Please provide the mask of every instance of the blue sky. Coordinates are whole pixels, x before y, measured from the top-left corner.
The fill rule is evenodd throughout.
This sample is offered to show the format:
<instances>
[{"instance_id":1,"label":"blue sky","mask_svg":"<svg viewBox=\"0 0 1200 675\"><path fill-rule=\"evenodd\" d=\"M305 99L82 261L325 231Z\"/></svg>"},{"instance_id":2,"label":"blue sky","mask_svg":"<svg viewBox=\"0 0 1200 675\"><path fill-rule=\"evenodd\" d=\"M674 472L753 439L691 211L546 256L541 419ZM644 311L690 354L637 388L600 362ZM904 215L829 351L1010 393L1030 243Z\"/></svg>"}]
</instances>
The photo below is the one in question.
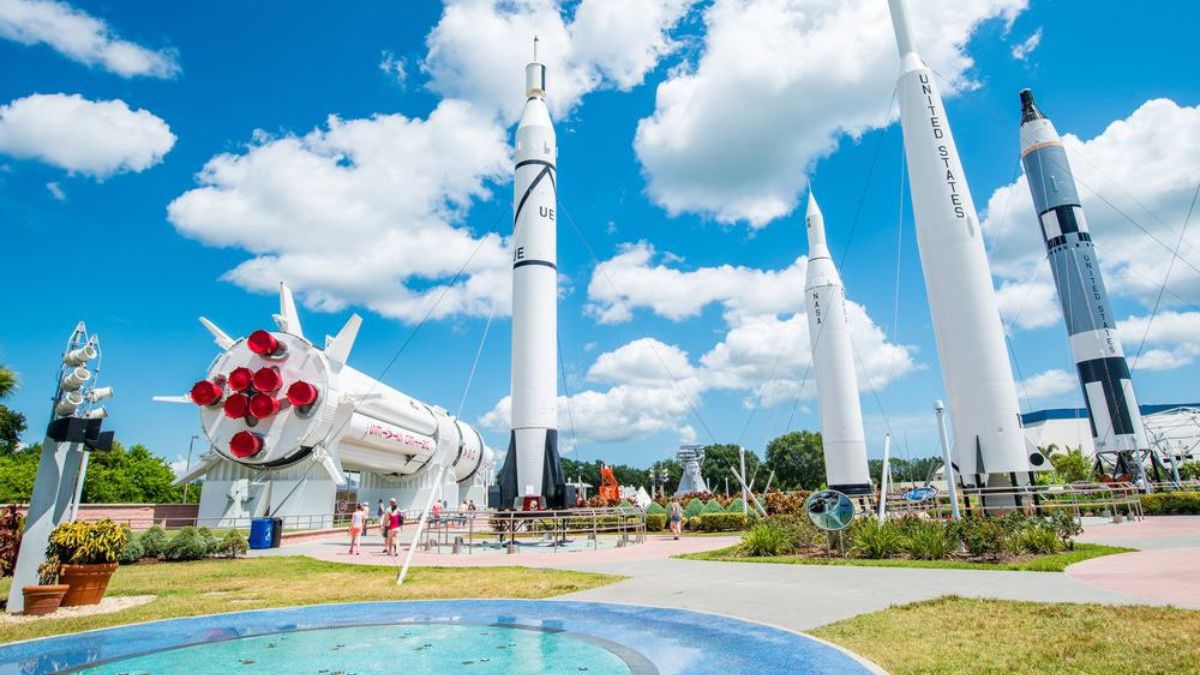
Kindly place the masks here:
<instances>
[{"instance_id":1,"label":"blue sky","mask_svg":"<svg viewBox=\"0 0 1200 675\"><path fill-rule=\"evenodd\" d=\"M741 442L756 451L785 430L818 427L803 311L803 203L811 176L851 300L871 455L879 456L886 426L917 456L935 450L932 400L944 397L906 195L901 209L901 138L887 111L898 65L883 0L762 2L664 0L555 2L548 0L266 5L262 3L115 3L0 0L0 218L5 236L8 312L0 327L0 360L21 373L23 385L9 403L30 418L29 442L41 437L61 343L80 318L103 339L104 381L117 389L110 424L120 437L175 460L199 427L194 409L150 402L151 395L183 393L205 370L216 349L195 318L204 314L235 335L268 325L280 279L297 289L307 334L334 333L352 311L366 319L350 364L378 374L474 250L464 281L452 287L383 379L400 390L451 409L457 405L489 314L496 315L464 412L498 450L504 448L509 341L506 229L510 220L509 150L532 33L540 34L560 146L560 343L570 401L559 424L578 458L644 464L673 455L679 440ZM1029 85L1067 139L1130 357L1145 343L1134 379L1142 403L1195 401L1200 370L1200 238L1194 223L1170 263L1200 171L1200 88L1189 65L1200 61L1190 30L1200 11L1183 2L1153 13L1120 2L1070 3L1045 0L914 2L921 49L943 79L951 121L987 234L1025 409L1082 405L1018 159L1017 91ZM1158 312L1148 321L1169 264L1172 268Z\"/></svg>"}]
</instances>

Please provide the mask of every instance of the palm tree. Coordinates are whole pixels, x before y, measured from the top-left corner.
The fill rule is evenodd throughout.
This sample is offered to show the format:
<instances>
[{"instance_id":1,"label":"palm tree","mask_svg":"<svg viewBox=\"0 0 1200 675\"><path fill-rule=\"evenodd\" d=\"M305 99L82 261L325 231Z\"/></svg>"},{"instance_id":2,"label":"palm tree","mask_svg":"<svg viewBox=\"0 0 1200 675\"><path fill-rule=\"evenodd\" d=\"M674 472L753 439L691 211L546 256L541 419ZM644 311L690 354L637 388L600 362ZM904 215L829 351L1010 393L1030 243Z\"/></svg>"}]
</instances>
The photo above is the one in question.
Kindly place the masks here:
<instances>
[{"instance_id":1,"label":"palm tree","mask_svg":"<svg viewBox=\"0 0 1200 675\"><path fill-rule=\"evenodd\" d=\"M18 379L16 373L4 365L0 365L0 399L4 399L14 391L18 386Z\"/></svg>"}]
</instances>

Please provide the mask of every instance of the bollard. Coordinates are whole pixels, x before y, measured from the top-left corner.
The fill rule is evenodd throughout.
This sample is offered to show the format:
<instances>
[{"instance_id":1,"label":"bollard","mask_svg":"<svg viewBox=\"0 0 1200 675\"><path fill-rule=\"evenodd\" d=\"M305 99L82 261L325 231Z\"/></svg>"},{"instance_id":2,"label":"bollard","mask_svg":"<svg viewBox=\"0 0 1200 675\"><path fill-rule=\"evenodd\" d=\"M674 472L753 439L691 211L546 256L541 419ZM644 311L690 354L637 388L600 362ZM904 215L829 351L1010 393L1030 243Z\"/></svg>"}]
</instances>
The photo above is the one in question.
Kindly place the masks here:
<instances>
[{"instance_id":1,"label":"bollard","mask_svg":"<svg viewBox=\"0 0 1200 675\"><path fill-rule=\"evenodd\" d=\"M454 539L452 549L452 554L461 554L464 541L462 536L456 536Z\"/></svg>"}]
</instances>

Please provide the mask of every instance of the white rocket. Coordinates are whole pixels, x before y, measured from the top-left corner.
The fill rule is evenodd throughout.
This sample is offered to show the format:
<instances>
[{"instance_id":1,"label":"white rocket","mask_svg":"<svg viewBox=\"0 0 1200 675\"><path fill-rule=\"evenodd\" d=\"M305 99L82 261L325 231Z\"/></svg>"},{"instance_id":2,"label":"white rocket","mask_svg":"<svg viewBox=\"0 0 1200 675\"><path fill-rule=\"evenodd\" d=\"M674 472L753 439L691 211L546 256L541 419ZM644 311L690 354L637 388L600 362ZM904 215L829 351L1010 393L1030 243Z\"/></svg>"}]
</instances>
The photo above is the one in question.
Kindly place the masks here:
<instances>
[{"instance_id":1,"label":"white rocket","mask_svg":"<svg viewBox=\"0 0 1200 675\"><path fill-rule=\"evenodd\" d=\"M821 418L822 442L828 487L848 494L869 494L871 490L855 363L846 309L844 288L826 242L823 216L810 189L806 218L809 253L805 288L809 331Z\"/></svg>"},{"instance_id":2,"label":"white rocket","mask_svg":"<svg viewBox=\"0 0 1200 675\"><path fill-rule=\"evenodd\" d=\"M212 362L204 379L197 381L186 396L154 397L160 401L194 404L198 408L203 429L216 454L208 456L180 481L186 482L206 473L219 458L255 469L280 469L308 461L318 463L337 485L346 485L345 469L373 472L385 476L400 477L423 473L434 466L451 465L454 480L461 484L471 480L481 468L491 467L493 454L476 430L439 407L426 404L384 384L345 364L362 321L354 314L335 337L326 337L323 350L308 340L303 333L291 290L280 284L280 314L275 317L277 331L256 330L246 338L233 338L207 319L200 319L223 351Z\"/></svg>"},{"instance_id":3,"label":"white rocket","mask_svg":"<svg viewBox=\"0 0 1200 675\"><path fill-rule=\"evenodd\" d=\"M544 498L546 507L563 508L565 485L558 452L557 415L557 259L556 252L557 152L556 137L545 101L546 69L535 57L535 62L526 65L526 104L516 131L514 198L511 405L512 430L508 452L499 477L500 508L525 507L524 498Z\"/></svg>"},{"instance_id":4,"label":"white rocket","mask_svg":"<svg viewBox=\"0 0 1200 675\"><path fill-rule=\"evenodd\" d=\"M936 340L954 431L956 464L965 484L1004 484L1016 473L1025 476L1042 457L1028 454L1020 424L1016 389L1004 342L1004 334L977 214L934 76L917 52L904 0L888 0L902 64L897 86L917 238Z\"/></svg>"}]
</instances>

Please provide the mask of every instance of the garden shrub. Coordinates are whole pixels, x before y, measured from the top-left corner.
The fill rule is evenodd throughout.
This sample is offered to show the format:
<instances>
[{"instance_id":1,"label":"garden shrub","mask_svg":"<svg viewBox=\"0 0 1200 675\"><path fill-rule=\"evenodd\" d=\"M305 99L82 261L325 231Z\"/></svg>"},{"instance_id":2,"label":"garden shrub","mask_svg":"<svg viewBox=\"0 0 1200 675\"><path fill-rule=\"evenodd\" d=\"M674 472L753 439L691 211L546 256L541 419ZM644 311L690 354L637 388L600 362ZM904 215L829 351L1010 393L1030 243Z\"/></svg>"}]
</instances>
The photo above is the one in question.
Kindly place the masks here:
<instances>
[{"instance_id":1,"label":"garden shrub","mask_svg":"<svg viewBox=\"0 0 1200 675\"><path fill-rule=\"evenodd\" d=\"M211 551L210 545L211 535L206 539L197 529L189 526L181 529L168 542L163 556L168 560L176 561L197 560L206 557Z\"/></svg>"},{"instance_id":2,"label":"garden shrub","mask_svg":"<svg viewBox=\"0 0 1200 675\"><path fill-rule=\"evenodd\" d=\"M872 559L882 559L895 557L902 549L904 539L898 527L891 523L885 521L881 526L876 519L872 518L858 521L849 531L851 542L850 553L857 557Z\"/></svg>"},{"instance_id":3,"label":"garden shrub","mask_svg":"<svg viewBox=\"0 0 1200 675\"><path fill-rule=\"evenodd\" d=\"M938 521L919 521L915 524L905 523L897 525L897 529L904 532L903 550L912 558L918 560L939 560L947 558L955 548L955 544L949 534L945 525Z\"/></svg>"},{"instance_id":4,"label":"garden shrub","mask_svg":"<svg viewBox=\"0 0 1200 675\"><path fill-rule=\"evenodd\" d=\"M202 526L197 529L197 535L205 544L207 550L207 554L211 555L217 552L220 544L209 528Z\"/></svg>"},{"instance_id":5,"label":"garden shrub","mask_svg":"<svg viewBox=\"0 0 1200 675\"><path fill-rule=\"evenodd\" d=\"M665 530L666 528L668 517L666 513L653 513L647 512L645 519L647 531L658 532Z\"/></svg>"},{"instance_id":6,"label":"garden shrub","mask_svg":"<svg viewBox=\"0 0 1200 675\"><path fill-rule=\"evenodd\" d=\"M705 513L699 516L700 522L700 529L706 532L733 531L739 531L745 529L747 525L747 517L740 513L732 513L720 512L718 513Z\"/></svg>"},{"instance_id":7,"label":"garden shrub","mask_svg":"<svg viewBox=\"0 0 1200 675\"><path fill-rule=\"evenodd\" d=\"M108 564L118 561L126 543L128 529L124 529L108 518L93 522L63 522L56 526L50 534L47 554L66 564L81 565Z\"/></svg>"},{"instance_id":8,"label":"garden shrub","mask_svg":"<svg viewBox=\"0 0 1200 675\"><path fill-rule=\"evenodd\" d=\"M985 518L973 516L957 521L953 526L953 530L958 539L962 541L969 554L976 557L999 558L1005 550L1008 537L1004 525L996 518Z\"/></svg>"},{"instance_id":9,"label":"garden shrub","mask_svg":"<svg viewBox=\"0 0 1200 675\"><path fill-rule=\"evenodd\" d=\"M734 513L741 513L745 510L749 513L749 509L744 509L745 504L741 497L737 497L731 501L729 505L726 509L727 512Z\"/></svg>"},{"instance_id":10,"label":"garden shrub","mask_svg":"<svg viewBox=\"0 0 1200 675\"><path fill-rule=\"evenodd\" d=\"M24 515L19 512L17 505L8 505L0 517L0 576L6 577L11 576L16 563L24 528Z\"/></svg>"},{"instance_id":11,"label":"garden shrub","mask_svg":"<svg viewBox=\"0 0 1200 675\"><path fill-rule=\"evenodd\" d=\"M1200 492L1161 492L1152 494L1140 495L1141 502L1145 515L1173 515L1200 514Z\"/></svg>"},{"instance_id":12,"label":"garden shrub","mask_svg":"<svg viewBox=\"0 0 1200 675\"><path fill-rule=\"evenodd\" d=\"M810 493L805 490L791 493L773 492L766 494L764 507L768 515L782 514L787 515L804 515L804 503Z\"/></svg>"},{"instance_id":13,"label":"garden shrub","mask_svg":"<svg viewBox=\"0 0 1200 675\"><path fill-rule=\"evenodd\" d=\"M720 514L725 513L725 510L716 498L714 498L704 505L704 507L701 513L704 514Z\"/></svg>"},{"instance_id":14,"label":"garden shrub","mask_svg":"<svg viewBox=\"0 0 1200 675\"><path fill-rule=\"evenodd\" d=\"M1059 552L1062 548L1063 544L1055 530L1040 526L1034 525L1023 530L1013 539L1018 542L1021 551L1033 554L1050 554Z\"/></svg>"},{"instance_id":15,"label":"garden shrub","mask_svg":"<svg viewBox=\"0 0 1200 675\"><path fill-rule=\"evenodd\" d=\"M143 549L145 557L157 558L161 558L165 556L167 546L169 542L169 538L166 532L162 527L156 525L151 527L141 534L138 539Z\"/></svg>"},{"instance_id":16,"label":"garden shrub","mask_svg":"<svg viewBox=\"0 0 1200 675\"><path fill-rule=\"evenodd\" d=\"M786 553L796 553L820 545L827 544L827 537L825 533L817 528L807 516L785 515L769 516L765 522L771 522L777 525L783 532L785 539Z\"/></svg>"},{"instance_id":17,"label":"garden shrub","mask_svg":"<svg viewBox=\"0 0 1200 675\"><path fill-rule=\"evenodd\" d=\"M1049 527L1053 529L1058 537L1066 548L1070 549L1074 549L1074 543L1073 538L1082 533L1083 529L1082 525L1074 516L1071 512L1065 509L1057 509L1051 512L1047 520Z\"/></svg>"},{"instance_id":18,"label":"garden shrub","mask_svg":"<svg viewBox=\"0 0 1200 675\"><path fill-rule=\"evenodd\" d=\"M126 542L119 556L118 561L122 564L128 564L135 563L145 557L145 550L139 537L135 536L125 527L126 533Z\"/></svg>"},{"instance_id":19,"label":"garden shrub","mask_svg":"<svg viewBox=\"0 0 1200 675\"><path fill-rule=\"evenodd\" d=\"M773 556L785 553L786 538L782 528L776 523L768 519L757 524L746 532L739 547L744 554L750 556Z\"/></svg>"},{"instance_id":20,"label":"garden shrub","mask_svg":"<svg viewBox=\"0 0 1200 675\"><path fill-rule=\"evenodd\" d=\"M683 524L684 528L689 531L700 531L702 522L700 516L695 516L691 517L685 517Z\"/></svg>"},{"instance_id":21,"label":"garden shrub","mask_svg":"<svg viewBox=\"0 0 1200 675\"><path fill-rule=\"evenodd\" d=\"M235 558L240 554L245 554L248 549L248 543L246 537L238 530L234 529L227 532L223 538L217 544L216 551L230 558Z\"/></svg>"},{"instance_id":22,"label":"garden shrub","mask_svg":"<svg viewBox=\"0 0 1200 675\"><path fill-rule=\"evenodd\" d=\"M698 498L692 498L687 504L684 510L685 517L690 518L699 516L705 507L705 503Z\"/></svg>"},{"instance_id":23,"label":"garden shrub","mask_svg":"<svg viewBox=\"0 0 1200 675\"><path fill-rule=\"evenodd\" d=\"M645 511L648 514L665 514L669 511L662 505L656 502L651 502L647 507Z\"/></svg>"}]
</instances>

